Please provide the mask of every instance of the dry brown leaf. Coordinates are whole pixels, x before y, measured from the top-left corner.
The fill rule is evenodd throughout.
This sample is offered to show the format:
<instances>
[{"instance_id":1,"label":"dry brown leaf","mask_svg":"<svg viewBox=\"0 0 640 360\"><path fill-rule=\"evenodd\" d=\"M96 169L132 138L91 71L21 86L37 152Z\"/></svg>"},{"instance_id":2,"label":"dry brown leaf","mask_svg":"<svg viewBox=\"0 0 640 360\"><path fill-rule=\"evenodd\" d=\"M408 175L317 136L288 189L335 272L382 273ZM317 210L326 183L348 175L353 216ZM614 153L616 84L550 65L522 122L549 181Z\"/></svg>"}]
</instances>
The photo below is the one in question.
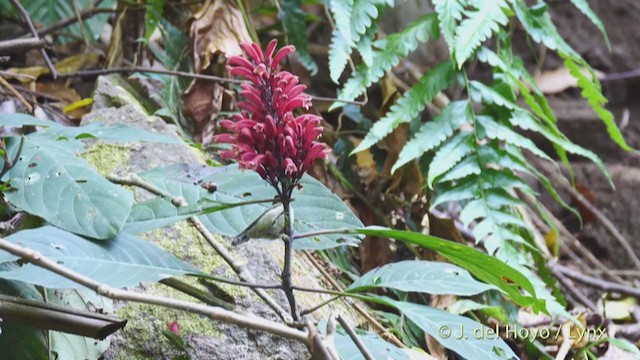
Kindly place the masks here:
<instances>
[{"instance_id":1,"label":"dry brown leaf","mask_svg":"<svg viewBox=\"0 0 640 360\"><path fill-rule=\"evenodd\" d=\"M215 125L215 120L222 109L225 95L225 91L224 87L217 83L206 81L200 81L196 80L189 89L182 97L184 105L185 111L192 119L194 124L194 140L205 145L211 142L214 133ZM230 96L228 93L226 104L230 103Z\"/></svg>"},{"instance_id":2,"label":"dry brown leaf","mask_svg":"<svg viewBox=\"0 0 640 360\"><path fill-rule=\"evenodd\" d=\"M190 29L190 35L193 41L193 47L195 66L196 72L200 73L210 65L213 56L220 53L227 55L238 55L242 53L239 43L251 43L252 40L247 30L241 11L234 6L233 2L225 0L208 0L198 12L194 14Z\"/></svg>"},{"instance_id":3,"label":"dry brown leaf","mask_svg":"<svg viewBox=\"0 0 640 360\"><path fill-rule=\"evenodd\" d=\"M88 53L84 54L67 57L53 66L59 73L75 72L85 68L95 67L99 60L99 55L92 53ZM35 80L24 77L15 76L15 79L23 83L29 83L37 80L40 76L45 75L50 73L49 69L45 66L30 66L32 67L18 68L11 68L7 70L7 72L16 74L29 75L35 78Z\"/></svg>"},{"instance_id":4,"label":"dry brown leaf","mask_svg":"<svg viewBox=\"0 0 640 360\"><path fill-rule=\"evenodd\" d=\"M560 93L570 88L574 88L578 86L577 80L570 73L566 67L561 67L556 69L542 72L542 73L535 76L534 80L539 89L546 94L555 94ZM604 75L602 72L595 70L596 78L601 79ZM590 76L588 69L583 69L583 73L588 76Z\"/></svg>"}]
</instances>

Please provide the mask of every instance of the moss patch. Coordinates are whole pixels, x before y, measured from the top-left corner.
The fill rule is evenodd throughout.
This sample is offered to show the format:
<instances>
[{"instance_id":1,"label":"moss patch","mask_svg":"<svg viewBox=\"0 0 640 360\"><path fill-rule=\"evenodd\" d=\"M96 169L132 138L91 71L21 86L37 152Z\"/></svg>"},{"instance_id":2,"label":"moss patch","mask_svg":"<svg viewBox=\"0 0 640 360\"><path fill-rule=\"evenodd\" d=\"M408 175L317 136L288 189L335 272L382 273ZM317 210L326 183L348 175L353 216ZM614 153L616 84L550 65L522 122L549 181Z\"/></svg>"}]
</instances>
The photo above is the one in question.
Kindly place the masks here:
<instances>
[{"instance_id":1,"label":"moss patch","mask_svg":"<svg viewBox=\"0 0 640 360\"><path fill-rule=\"evenodd\" d=\"M125 145L114 144L102 142L96 142L81 154L81 157L94 167L101 175L106 176L111 174L119 167L125 167L130 155L128 147Z\"/></svg>"}]
</instances>

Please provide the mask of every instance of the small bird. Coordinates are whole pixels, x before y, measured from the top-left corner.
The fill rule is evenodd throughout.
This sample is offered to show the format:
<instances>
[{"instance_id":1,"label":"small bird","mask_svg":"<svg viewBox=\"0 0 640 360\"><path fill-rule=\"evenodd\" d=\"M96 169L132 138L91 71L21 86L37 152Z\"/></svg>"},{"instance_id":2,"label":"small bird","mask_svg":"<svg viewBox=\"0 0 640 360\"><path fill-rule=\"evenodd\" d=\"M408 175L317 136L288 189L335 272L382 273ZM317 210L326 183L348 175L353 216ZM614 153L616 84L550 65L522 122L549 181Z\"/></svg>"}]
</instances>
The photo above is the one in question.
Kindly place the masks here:
<instances>
[{"instance_id":1,"label":"small bird","mask_svg":"<svg viewBox=\"0 0 640 360\"><path fill-rule=\"evenodd\" d=\"M262 214L241 233L232 240L232 245L238 245L248 241L251 239L268 239L272 240L280 238L285 229L285 221L284 208L281 202L269 208ZM293 210L291 207L290 212L290 220L293 225L294 219Z\"/></svg>"}]
</instances>

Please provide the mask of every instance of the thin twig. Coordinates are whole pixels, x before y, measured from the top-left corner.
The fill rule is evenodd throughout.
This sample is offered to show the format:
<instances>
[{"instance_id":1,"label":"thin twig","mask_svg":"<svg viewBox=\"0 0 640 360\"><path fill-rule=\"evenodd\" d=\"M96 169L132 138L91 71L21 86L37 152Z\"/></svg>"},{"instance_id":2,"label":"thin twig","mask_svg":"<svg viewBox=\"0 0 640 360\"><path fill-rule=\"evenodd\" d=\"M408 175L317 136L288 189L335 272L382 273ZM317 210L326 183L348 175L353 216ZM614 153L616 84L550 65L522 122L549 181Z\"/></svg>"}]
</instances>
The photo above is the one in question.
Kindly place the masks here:
<instances>
[{"instance_id":1,"label":"thin twig","mask_svg":"<svg viewBox=\"0 0 640 360\"><path fill-rule=\"evenodd\" d=\"M631 286L622 285L601 279L582 274L560 264L556 264L552 266L566 276L582 283L607 292L614 292L635 297L640 299L640 288L631 287Z\"/></svg>"},{"instance_id":2,"label":"thin twig","mask_svg":"<svg viewBox=\"0 0 640 360\"><path fill-rule=\"evenodd\" d=\"M575 287L564 275L561 271L552 264L551 264L550 268L552 272L557 279L575 299L579 301L593 311L598 312L597 306L589 299L586 296L583 292Z\"/></svg>"},{"instance_id":3,"label":"thin twig","mask_svg":"<svg viewBox=\"0 0 640 360\"><path fill-rule=\"evenodd\" d=\"M20 12L22 16L27 23L30 30L34 38L41 39L26 9L22 6L18 0L11 0L13 4ZM57 75L57 72L50 59L44 47L41 47L40 50L46 64L50 71L53 78L56 79Z\"/></svg>"},{"instance_id":4,"label":"thin twig","mask_svg":"<svg viewBox=\"0 0 640 360\"><path fill-rule=\"evenodd\" d=\"M577 201L580 205L584 207L595 216L595 217L624 249L627 254L637 268L640 269L640 259L636 254L634 249L630 244L618 230L616 226L597 208L570 184L564 177L559 175L556 171L549 169L545 166L540 167L550 176L551 180L569 193L573 199Z\"/></svg>"},{"instance_id":5,"label":"thin twig","mask_svg":"<svg viewBox=\"0 0 640 360\"><path fill-rule=\"evenodd\" d=\"M307 338L307 333L286 326L281 324L252 315L240 314L219 308L160 296L151 295L113 288L105 284L96 281L84 275L70 269L44 256L38 252L0 238L0 249L19 257L23 260L48 270L95 291L101 295L116 300L130 301L166 307L201 314L209 317L214 320L237 325L243 327L268 332L272 334L304 343L310 348Z\"/></svg>"},{"instance_id":6,"label":"thin twig","mask_svg":"<svg viewBox=\"0 0 640 360\"><path fill-rule=\"evenodd\" d=\"M196 79L226 83L242 84L247 81L216 76L179 71L159 69L153 69L142 67L121 67L119 68L95 69L66 73L58 73L58 77L62 78L83 77L91 77L116 73L123 74L129 74L137 72L144 73L152 73ZM355 101L309 95L314 101L324 101L350 103L350 104L363 105L363 103L359 101Z\"/></svg>"},{"instance_id":7,"label":"thin twig","mask_svg":"<svg viewBox=\"0 0 640 360\"><path fill-rule=\"evenodd\" d=\"M400 348L404 348L406 347L395 335L391 333L374 318L364 309L359 305L350 299L344 297L344 301L351 306L370 322L375 329L385 338ZM309 251L304 251L304 253L312 264L335 289L342 293L344 289L337 282L316 260Z\"/></svg>"},{"instance_id":8,"label":"thin twig","mask_svg":"<svg viewBox=\"0 0 640 360\"><path fill-rule=\"evenodd\" d=\"M25 78L31 80L36 80L36 77L26 74L9 72L9 71L0 70L0 76L7 77L18 77Z\"/></svg>"},{"instance_id":9,"label":"thin twig","mask_svg":"<svg viewBox=\"0 0 640 360\"><path fill-rule=\"evenodd\" d=\"M32 49L43 48L46 44L45 40L34 38L28 38L24 39L15 39L0 41L0 54L4 54L21 52L25 52Z\"/></svg>"},{"instance_id":10,"label":"thin twig","mask_svg":"<svg viewBox=\"0 0 640 360\"><path fill-rule=\"evenodd\" d=\"M33 107L13 86L2 77L0 75L0 84L7 88L25 107L29 113L33 113Z\"/></svg>"},{"instance_id":11,"label":"thin twig","mask_svg":"<svg viewBox=\"0 0 640 360\"><path fill-rule=\"evenodd\" d=\"M343 296L337 295L336 295L310 308L304 310L300 312L301 316L302 316L313 313L314 312L334 301L341 298Z\"/></svg>"},{"instance_id":12,"label":"thin twig","mask_svg":"<svg viewBox=\"0 0 640 360\"><path fill-rule=\"evenodd\" d=\"M362 342L353 329L341 315L337 315L337 320L340 324L346 331L352 340L356 345L365 359L366 360L373 360L374 358L370 352Z\"/></svg>"}]
</instances>

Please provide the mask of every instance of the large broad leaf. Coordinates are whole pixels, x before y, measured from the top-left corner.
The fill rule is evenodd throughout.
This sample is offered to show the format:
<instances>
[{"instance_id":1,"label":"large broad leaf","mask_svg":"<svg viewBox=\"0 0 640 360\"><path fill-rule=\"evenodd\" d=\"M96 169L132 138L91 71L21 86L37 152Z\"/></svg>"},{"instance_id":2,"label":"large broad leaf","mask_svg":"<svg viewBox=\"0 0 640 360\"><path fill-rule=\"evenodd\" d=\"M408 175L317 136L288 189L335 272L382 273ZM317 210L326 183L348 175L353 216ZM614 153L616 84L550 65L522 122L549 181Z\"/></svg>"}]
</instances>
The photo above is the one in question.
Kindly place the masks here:
<instances>
[{"instance_id":1,"label":"large broad leaf","mask_svg":"<svg viewBox=\"0 0 640 360\"><path fill-rule=\"evenodd\" d=\"M136 286L141 283L154 282L166 278L187 273L198 272L195 268L183 262L151 243L137 238L132 235L124 233L107 242L95 242L51 226L47 226L35 229L20 231L5 239L39 252L44 256L99 282L114 287ZM0 272L0 278L22 281L49 288L83 288L80 285L66 278L32 264L26 264L19 268ZM0 250L0 263L13 260L13 256Z\"/></svg>"},{"instance_id":2,"label":"large broad leaf","mask_svg":"<svg viewBox=\"0 0 640 360\"><path fill-rule=\"evenodd\" d=\"M93 123L88 125L79 127L54 126L40 132L40 136L73 138L77 139L88 138L93 138L113 142L143 142L172 143L177 144L183 141L173 136L155 133L139 128L133 127L123 124L108 125L101 123Z\"/></svg>"},{"instance_id":3,"label":"large broad leaf","mask_svg":"<svg viewBox=\"0 0 640 360\"><path fill-rule=\"evenodd\" d=\"M389 288L407 292L418 292L443 295L448 294L469 296L493 289L497 289L496 287L479 282L471 277L467 271L457 266L448 263L425 261L402 261L397 263L389 264L371 271L359 278L346 289L347 292L359 292L374 288Z\"/></svg>"},{"instance_id":4,"label":"large broad leaf","mask_svg":"<svg viewBox=\"0 0 640 360\"><path fill-rule=\"evenodd\" d=\"M51 351L56 354L58 359L80 360L89 359L99 359L108 348L110 344L110 339L100 340L66 333L57 331L50 331L49 335L51 343ZM69 289L65 290L57 289L46 289L47 294L46 299L46 303L87 311L98 311L102 313L113 313L113 300L98 295L95 291L84 289Z\"/></svg>"},{"instance_id":5,"label":"large broad leaf","mask_svg":"<svg viewBox=\"0 0 640 360\"><path fill-rule=\"evenodd\" d=\"M345 232L372 236L393 238L401 241L418 245L435 251L455 264L467 270L477 278L489 284L497 286L501 290L511 299L522 306L531 306L534 311L542 311L547 312L544 301L536 296L535 288L527 277L512 267L497 259L471 247L424 234L414 232L395 230L379 227L368 227L354 230L345 230ZM529 294L523 294L520 290L524 290Z\"/></svg>"},{"instance_id":6,"label":"large broad leaf","mask_svg":"<svg viewBox=\"0 0 640 360\"><path fill-rule=\"evenodd\" d=\"M457 353L467 359L509 359L518 357L513 351L496 333L493 329L471 319L427 306L406 302L398 301L384 297L375 297L374 301L394 307L424 331L430 335L445 347Z\"/></svg>"},{"instance_id":7,"label":"large broad leaf","mask_svg":"<svg viewBox=\"0 0 640 360\"><path fill-rule=\"evenodd\" d=\"M80 142L73 140L57 140L35 135L25 136L20 159L5 176L4 181L10 180L13 190L5 193L6 198L19 209L44 218L47 222L69 231L98 239L107 239L117 235L128 217L133 201L132 194L124 189L109 182L100 175L86 162L74 154L83 148ZM14 138L10 141L9 154L12 159L18 151L18 139Z\"/></svg>"},{"instance_id":8,"label":"large broad leaf","mask_svg":"<svg viewBox=\"0 0 640 360\"><path fill-rule=\"evenodd\" d=\"M241 170L235 165L219 167L193 166L181 164L142 173L143 178L171 194L182 197L190 204L195 204L204 198L223 203L232 203L244 201L269 199L275 197L276 191L254 172ZM302 189L294 190L292 207L295 215L294 229L296 233L316 232L320 230L342 228L357 228L362 226L361 222L341 200L318 181L307 175L301 181ZM199 217L210 231L230 236L236 236L272 205L267 203L248 205L203 215ZM337 235L333 234L301 239L294 241L294 249L324 249L344 245L357 244L359 237L352 235ZM199 185L203 183L216 183L217 191L212 194Z\"/></svg>"},{"instance_id":9,"label":"large broad leaf","mask_svg":"<svg viewBox=\"0 0 640 360\"><path fill-rule=\"evenodd\" d=\"M55 126L60 126L56 123L48 120L41 120L37 118L30 115L19 113L0 113L0 127L11 127L34 126L40 126L44 127Z\"/></svg>"},{"instance_id":10,"label":"large broad leaf","mask_svg":"<svg viewBox=\"0 0 640 360\"><path fill-rule=\"evenodd\" d=\"M368 333L361 335L359 333L358 337L373 356L374 359L408 360L412 358L408 352L393 345L385 341L375 334ZM358 360L363 359L363 355L351 338L347 334L336 333L335 338L335 347L337 352L342 360Z\"/></svg>"}]
</instances>

